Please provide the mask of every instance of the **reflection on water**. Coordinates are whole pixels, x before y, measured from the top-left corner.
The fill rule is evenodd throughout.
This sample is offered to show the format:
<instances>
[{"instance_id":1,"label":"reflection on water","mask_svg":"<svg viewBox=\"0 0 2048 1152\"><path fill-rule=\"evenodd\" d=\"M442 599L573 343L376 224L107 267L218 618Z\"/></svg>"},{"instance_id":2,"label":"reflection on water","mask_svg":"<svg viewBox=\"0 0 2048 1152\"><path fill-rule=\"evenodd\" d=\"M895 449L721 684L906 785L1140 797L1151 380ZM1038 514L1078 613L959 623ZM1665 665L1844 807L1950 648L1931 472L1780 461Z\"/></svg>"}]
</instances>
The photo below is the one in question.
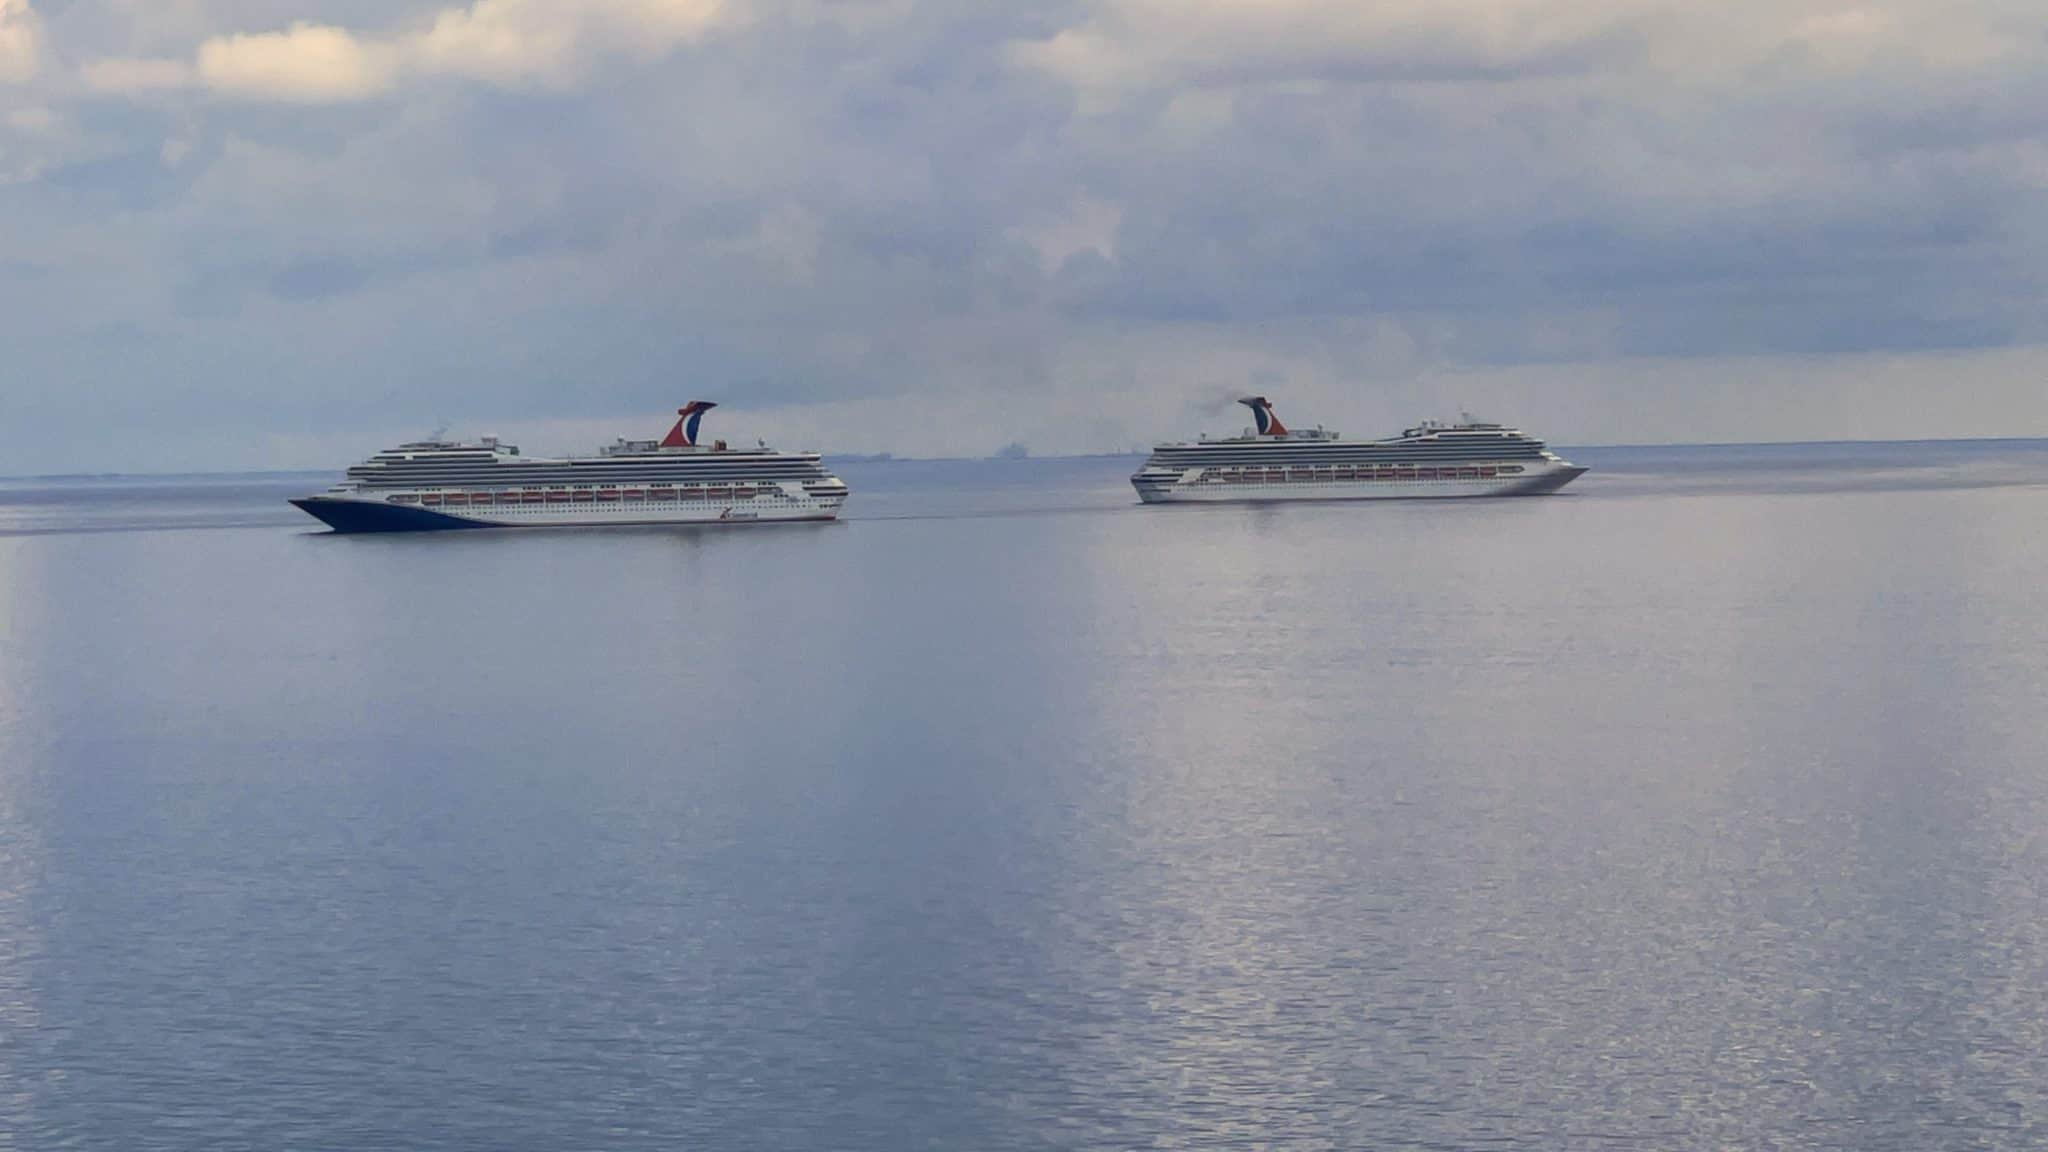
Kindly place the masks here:
<instances>
[{"instance_id":1,"label":"reflection on water","mask_svg":"<svg viewBox=\"0 0 2048 1152\"><path fill-rule=\"evenodd\" d=\"M31 775L38 769L32 746L40 720L25 674L30 665L23 655L32 641L26 605L34 599L37 559L14 541L0 540L0 1148L29 1147L14 1137L18 1122L32 1115L38 1103L33 1084L52 1070L32 1054L33 1038L43 1033L46 1023L39 1010L34 969L41 957L43 930L34 910L36 882L45 857L40 832L41 814L33 808L39 792Z\"/></svg>"},{"instance_id":2,"label":"reflection on water","mask_svg":"<svg viewBox=\"0 0 2048 1152\"><path fill-rule=\"evenodd\" d=\"M1717 468L1683 451L1613 450L1571 495L1547 500L1268 508L1132 508L1125 460L848 467L862 522L814 529L350 539L250 524L274 494L219 485L154 531L71 532L59 516L0 544L0 1129L20 1147L1104 1147L2038 1147L2047 1136L2048 736L2047 452L2010 446L1917 446L1876 464L1836 449L1744 449ZM90 527L125 517L73 492Z\"/></svg>"}]
</instances>

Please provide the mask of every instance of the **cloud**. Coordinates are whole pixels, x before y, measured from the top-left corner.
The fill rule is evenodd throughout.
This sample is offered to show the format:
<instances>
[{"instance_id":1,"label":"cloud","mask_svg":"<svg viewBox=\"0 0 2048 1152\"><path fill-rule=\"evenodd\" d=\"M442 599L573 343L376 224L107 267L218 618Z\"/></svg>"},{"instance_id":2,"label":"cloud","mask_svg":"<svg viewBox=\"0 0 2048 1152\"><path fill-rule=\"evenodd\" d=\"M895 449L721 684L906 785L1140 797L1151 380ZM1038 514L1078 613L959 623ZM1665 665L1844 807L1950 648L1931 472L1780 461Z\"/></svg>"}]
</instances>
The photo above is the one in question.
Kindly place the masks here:
<instances>
[{"instance_id":1,"label":"cloud","mask_svg":"<svg viewBox=\"0 0 2048 1152\"><path fill-rule=\"evenodd\" d=\"M21 83L34 78L40 70L43 45L43 27L41 19L28 0L0 0L0 84Z\"/></svg>"},{"instance_id":2,"label":"cloud","mask_svg":"<svg viewBox=\"0 0 2048 1152\"><path fill-rule=\"evenodd\" d=\"M189 87L230 98L291 103L346 103L384 96L402 84L439 78L469 79L506 88L570 86L605 58L652 60L700 37L727 15L721 0L477 0L467 7L440 9L409 31L369 37L338 26L300 21L283 31L215 35L200 44L193 62L160 58L102 58L82 68L83 79L92 90L130 95Z\"/></svg>"},{"instance_id":3,"label":"cloud","mask_svg":"<svg viewBox=\"0 0 2048 1152\"><path fill-rule=\"evenodd\" d=\"M2018 308L1983 306L1967 321L1929 283L2032 284L2026 258L1998 237L2016 228L2038 236L2025 144L2041 138L2043 20L2016 5L1892 0L1856 8L1806 2L1696 6L1588 0L1358 4L1321 0L1225 0L1193 7L1144 0L1099 0L1010 52L1025 77L1050 78L1079 95L1063 141L1096 198L1126 205L1107 275L1070 285L1069 309L1131 322L1383 315L1414 323L1434 355L1471 363L1627 350L1645 354L1802 351L1948 339L1968 343L2024 337ZM1901 282L1891 260L1920 269Z\"/></svg>"},{"instance_id":4,"label":"cloud","mask_svg":"<svg viewBox=\"0 0 2048 1152\"><path fill-rule=\"evenodd\" d=\"M167 465L242 458L278 430L333 428L335 463L397 423L591 420L672 408L677 388L715 389L730 411L774 409L805 441L915 454L1116 447L1216 427L1190 404L1250 387L1289 397L1287 412L1366 432L1456 410L1461 400L1568 441L1833 434L1867 380L1886 376L1876 435L1951 434L2048 417L2048 18L2029 0L39 0L41 69L26 85L0 86L0 457L56 469L108 426L135 424Z\"/></svg>"},{"instance_id":5,"label":"cloud","mask_svg":"<svg viewBox=\"0 0 2048 1152\"><path fill-rule=\"evenodd\" d=\"M651 60L698 38L724 14L720 0L585 0L571 5L539 0L479 0L468 8L440 11L425 31L400 41L400 50L419 74L462 76L510 87L532 84L562 85L577 80L596 59L610 55Z\"/></svg>"},{"instance_id":6,"label":"cloud","mask_svg":"<svg viewBox=\"0 0 2048 1152\"><path fill-rule=\"evenodd\" d=\"M1017 46L1018 61L1087 89L1119 89L1152 85L1234 83L1376 73L1409 77L1468 76L1581 67L1587 59L1624 49L1628 11L1646 6L1578 0L1299 0L1214 0L1196 5L1164 0L1105 0L1090 7L1092 16L1043 40Z\"/></svg>"},{"instance_id":7,"label":"cloud","mask_svg":"<svg viewBox=\"0 0 2048 1152\"><path fill-rule=\"evenodd\" d=\"M1731 0L1707 5L1638 0L1217 0L1192 5L1170 0L1099 0L1084 7L1085 16L1047 37L1014 46L1015 62L1098 96L1149 88L1359 80L1408 81L1504 80L1541 75L1653 74L1664 78L1749 83L1883 70L1893 73L1953 72L2042 56L2042 23L2023 6L1996 0L1874 0L1861 4L1824 0Z\"/></svg>"},{"instance_id":8,"label":"cloud","mask_svg":"<svg viewBox=\"0 0 2048 1152\"><path fill-rule=\"evenodd\" d=\"M1120 205L1100 202L1083 195L1078 197L1069 214L1040 228L1018 230L1016 234L1032 246L1038 257L1041 268L1048 274L1058 271L1072 258L1083 253L1091 253L1103 260L1113 259L1116 251L1116 232L1124 214Z\"/></svg>"},{"instance_id":9,"label":"cloud","mask_svg":"<svg viewBox=\"0 0 2048 1152\"><path fill-rule=\"evenodd\" d=\"M193 85L195 73L193 66L182 60L143 58L109 57L89 61L80 68L80 79L91 91L115 94L131 94L182 89Z\"/></svg>"},{"instance_id":10,"label":"cloud","mask_svg":"<svg viewBox=\"0 0 2048 1152\"><path fill-rule=\"evenodd\" d=\"M199 47L195 71L198 81L210 90L227 96L311 103L345 102L381 95L393 85L397 75L397 62L390 46L363 42L342 28L298 22L284 32L234 35L209 40Z\"/></svg>"}]
</instances>

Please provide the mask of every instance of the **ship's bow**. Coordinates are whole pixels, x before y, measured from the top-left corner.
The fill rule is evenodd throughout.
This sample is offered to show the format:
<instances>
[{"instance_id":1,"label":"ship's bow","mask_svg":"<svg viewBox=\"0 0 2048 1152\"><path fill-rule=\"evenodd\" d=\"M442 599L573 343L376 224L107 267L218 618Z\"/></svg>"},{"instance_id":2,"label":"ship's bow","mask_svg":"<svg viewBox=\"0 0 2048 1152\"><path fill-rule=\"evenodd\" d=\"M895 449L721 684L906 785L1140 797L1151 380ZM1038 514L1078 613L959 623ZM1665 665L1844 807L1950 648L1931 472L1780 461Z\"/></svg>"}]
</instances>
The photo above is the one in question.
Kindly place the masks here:
<instances>
[{"instance_id":1,"label":"ship's bow","mask_svg":"<svg viewBox=\"0 0 2048 1152\"><path fill-rule=\"evenodd\" d=\"M479 528L488 526L420 508L405 507L381 502L326 496L290 499L291 504L320 520L338 533L411 532Z\"/></svg>"}]
</instances>

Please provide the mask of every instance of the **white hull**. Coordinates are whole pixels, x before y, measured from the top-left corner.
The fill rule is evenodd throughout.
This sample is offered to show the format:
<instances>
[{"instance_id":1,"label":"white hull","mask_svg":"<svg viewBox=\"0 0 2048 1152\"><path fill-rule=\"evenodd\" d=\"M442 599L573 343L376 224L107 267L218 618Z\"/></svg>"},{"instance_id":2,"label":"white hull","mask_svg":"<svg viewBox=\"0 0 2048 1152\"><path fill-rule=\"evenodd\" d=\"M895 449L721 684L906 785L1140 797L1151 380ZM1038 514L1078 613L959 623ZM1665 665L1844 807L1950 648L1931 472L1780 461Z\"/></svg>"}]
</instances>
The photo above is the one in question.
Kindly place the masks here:
<instances>
[{"instance_id":1,"label":"white hull","mask_svg":"<svg viewBox=\"0 0 2048 1152\"><path fill-rule=\"evenodd\" d=\"M728 505L713 509L687 508L667 510L628 508L595 508L556 512L540 510L528 515L523 509L493 510L487 513L445 513L454 518L489 527L580 527L766 523L828 520L837 519L838 507L818 504L809 507L741 508Z\"/></svg>"},{"instance_id":2,"label":"white hull","mask_svg":"<svg viewBox=\"0 0 2048 1152\"><path fill-rule=\"evenodd\" d=\"M1577 465L1558 463L1528 469L1522 474L1505 478L1442 479L1420 480L1401 479L1227 482L1203 478L1198 472L1165 484L1135 483L1143 503L1211 503L1296 502L1385 499L1436 499L1540 495L1555 492L1586 471Z\"/></svg>"}]
</instances>

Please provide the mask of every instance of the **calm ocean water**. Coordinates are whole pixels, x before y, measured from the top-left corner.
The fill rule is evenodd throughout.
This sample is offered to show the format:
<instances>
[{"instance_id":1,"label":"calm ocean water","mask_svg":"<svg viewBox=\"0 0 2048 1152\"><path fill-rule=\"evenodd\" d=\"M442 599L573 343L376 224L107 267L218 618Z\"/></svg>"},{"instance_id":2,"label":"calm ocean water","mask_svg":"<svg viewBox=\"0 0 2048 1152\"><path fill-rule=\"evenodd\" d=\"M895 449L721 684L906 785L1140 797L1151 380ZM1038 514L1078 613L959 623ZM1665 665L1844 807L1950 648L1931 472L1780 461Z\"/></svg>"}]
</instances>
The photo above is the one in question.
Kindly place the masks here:
<instances>
[{"instance_id":1,"label":"calm ocean water","mask_svg":"<svg viewBox=\"0 0 2048 1152\"><path fill-rule=\"evenodd\" d=\"M1597 471L1555 499L1244 508L1136 508L1125 459L847 465L854 523L724 530L334 538L280 502L324 477L0 482L0 1149L421 1149L1715 1148L2018 1149L2048 1146L2048 442L1573 451Z\"/></svg>"}]
</instances>

